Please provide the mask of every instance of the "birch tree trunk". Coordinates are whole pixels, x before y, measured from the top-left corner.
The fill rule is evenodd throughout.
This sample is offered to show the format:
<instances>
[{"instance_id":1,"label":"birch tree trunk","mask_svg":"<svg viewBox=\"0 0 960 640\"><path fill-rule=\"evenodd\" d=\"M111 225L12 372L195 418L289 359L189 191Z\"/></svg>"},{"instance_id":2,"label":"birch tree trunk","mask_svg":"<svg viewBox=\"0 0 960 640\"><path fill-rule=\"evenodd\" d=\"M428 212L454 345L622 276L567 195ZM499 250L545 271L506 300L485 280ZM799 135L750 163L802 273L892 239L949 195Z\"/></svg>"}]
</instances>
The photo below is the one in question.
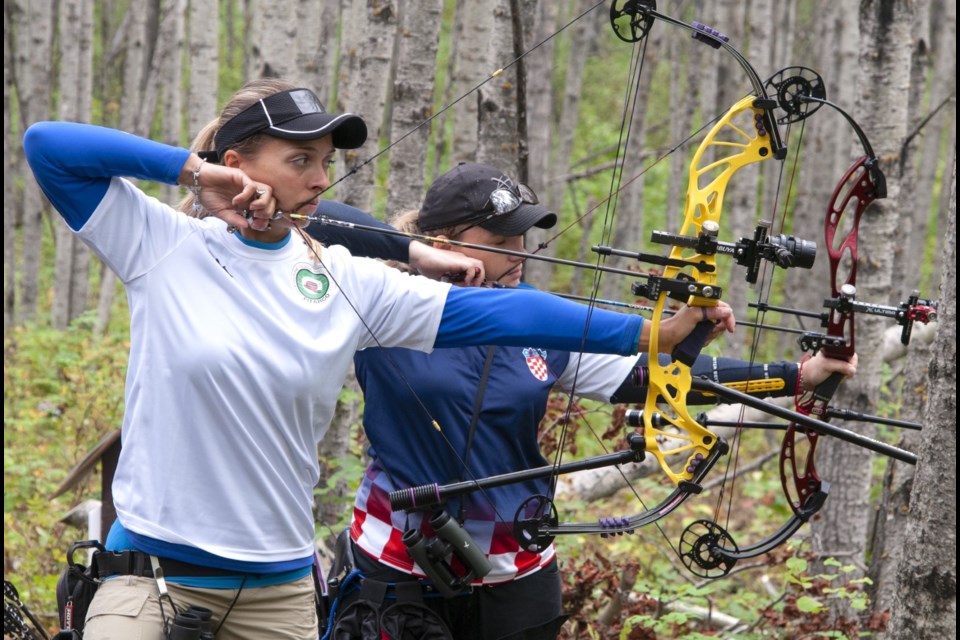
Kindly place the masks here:
<instances>
[{"instance_id":1,"label":"birch tree trunk","mask_svg":"<svg viewBox=\"0 0 960 640\"><path fill-rule=\"evenodd\" d=\"M439 111L436 118L431 125L431 134L433 138L434 152L431 164L427 170L427 176L431 178L439 175L444 172L448 147L451 142L452 135L448 135L448 120L453 121L454 113L461 106L453 104L454 100L462 97L454 94L458 59L461 42L463 7L462 3L456 3L453 18L453 23L449 34L440 33L440 48L446 46L447 58L445 62L438 60L438 72L440 63L445 65L445 81L442 87L435 87L435 94L439 95ZM469 102L472 96L468 96L465 101Z\"/></svg>"},{"instance_id":2,"label":"birch tree trunk","mask_svg":"<svg viewBox=\"0 0 960 640\"><path fill-rule=\"evenodd\" d=\"M872 533L870 550L873 606L879 611L891 608L896 597L899 551L914 542L907 535L912 524L909 515L909 503L915 472L913 467L890 460L887 464L883 493ZM924 261L928 212L932 198L933 176L925 180L922 172L918 173L915 167L920 167L934 158L934 163L940 160L941 141L938 134L942 124L919 136L923 148L905 143L899 165L902 169L901 201L926 204L910 208L913 228L908 238L900 238L901 243L913 248L898 252L897 257L901 266L896 269L900 279L912 289L918 284ZM929 381L925 364L931 360L932 346L914 340L902 370L904 375L901 419L922 423L924 404L932 392L926 387ZM911 84L911 134L916 132L924 115L921 105L928 82L930 53L926 39L918 37L914 46L913 78ZM916 452L923 445L921 432L904 431L899 446ZM918 3L915 33L926 33L931 23L931 14L923 3ZM936 87L943 84L934 73L930 98L936 100ZM954 35L946 35L952 48ZM938 16L932 23L940 24L943 16ZM933 175L937 171L934 166L929 169ZM938 67L947 66L938 60ZM944 117L932 122L944 122ZM943 58L951 59L947 53Z\"/></svg>"},{"instance_id":3,"label":"birch tree trunk","mask_svg":"<svg viewBox=\"0 0 960 640\"><path fill-rule=\"evenodd\" d=\"M823 108L806 123L799 171L797 195L793 208L793 233L822 245L826 208L836 184L860 149L852 131L840 115ZM859 83L857 68L858 45L860 40L858 23L855 19L857 0L844 0L836 3L827 3L817 12L813 29L816 41L833 43L831 47L816 47L811 54L810 66L821 71L828 99L851 113L856 99L855 89ZM787 296L790 306L803 309L820 309L827 290L829 263L821 257L816 261L812 270L789 269L785 277ZM789 324L797 323L808 329L815 329L808 323L792 317ZM809 286L809 282L824 283L824 286ZM799 144L798 135L789 144Z\"/></svg>"},{"instance_id":4,"label":"birch tree trunk","mask_svg":"<svg viewBox=\"0 0 960 640\"><path fill-rule=\"evenodd\" d=\"M930 64L928 42L929 7L927 2L917 2L913 17L913 26L911 30L911 47L912 51L907 109L907 126L897 163L895 167L900 184L903 202L916 203L915 190L916 175L914 167L918 159L922 136L913 136L909 133L917 129L921 118L922 105L926 101L927 87L926 77ZM894 255L894 273L917 273L922 263L922 256L918 257L901 249L911 246L913 237L916 232L917 218L924 218L926 213L912 206L908 212L904 212L898 233L900 250Z\"/></svg>"},{"instance_id":5,"label":"birch tree trunk","mask_svg":"<svg viewBox=\"0 0 960 640\"><path fill-rule=\"evenodd\" d=\"M301 84L297 64L298 39L309 37L312 33L300 31L297 15L298 4L297 0L255 0L252 10L255 17L249 24L252 47L250 49L250 74L247 78L281 78L297 84Z\"/></svg>"},{"instance_id":6,"label":"birch tree trunk","mask_svg":"<svg viewBox=\"0 0 960 640\"><path fill-rule=\"evenodd\" d=\"M7 212L18 212L22 209L15 188L15 180L6 177L16 175L16 160L19 156L20 141L19 130L14 131L11 115L10 90L15 81L14 74L12 45L14 35L11 23L13 18L6 2L4 8L4 130L4 201ZM16 215L5 214L3 230L4 262L4 338L14 323L16 277L15 230Z\"/></svg>"},{"instance_id":7,"label":"birch tree trunk","mask_svg":"<svg viewBox=\"0 0 960 640\"><path fill-rule=\"evenodd\" d=\"M641 73L637 79L633 97L625 115L629 135L618 172L615 187L620 187L626 179L639 173L644 162L646 143L647 113L651 111L651 86L659 64L664 43L663 31L659 30L648 35L649 42L639 45L646 48ZM640 247L643 243L645 226L643 222L645 179L641 177L628 185L616 195L610 205L616 207L615 227L604 240L604 244L628 248ZM620 300L630 295L631 281L627 278L616 276L601 278L601 297L611 300ZM607 265L626 269L632 262L625 259L607 259ZM588 261L596 259L591 256Z\"/></svg>"},{"instance_id":8,"label":"birch tree trunk","mask_svg":"<svg viewBox=\"0 0 960 640\"><path fill-rule=\"evenodd\" d=\"M165 10L166 14L161 24L160 40L163 45L163 63L155 66L157 78L162 87L162 105L160 117L162 125L162 141L173 146L180 146L184 144L182 137L182 119L183 111L181 86L182 82L183 57L187 0L168 0ZM180 199L180 187L173 185L162 185L160 192L162 202L173 203Z\"/></svg>"},{"instance_id":9,"label":"birch tree trunk","mask_svg":"<svg viewBox=\"0 0 960 640\"><path fill-rule=\"evenodd\" d=\"M59 28L61 63L59 84L58 118L65 121L86 122L90 121L93 90L93 7L91 3L80 0L63 0L60 5ZM63 328L85 310L89 285L89 250L59 217L55 215L54 232L56 246L54 291L51 309L52 323L55 328Z\"/></svg>"},{"instance_id":10,"label":"birch tree trunk","mask_svg":"<svg viewBox=\"0 0 960 640\"><path fill-rule=\"evenodd\" d=\"M678 144L694 131L693 123L701 91L701 86L704 81L699 72L702 68L703 59L708 50L703 47L690 48L685 40L671 37L667 39L667 56L671 67L670 102L672 115L669 119L670 133L669 143L671 147ZM678 219L679 215L672 213L682 209L683 196L686 192L689 162L692 156L689 150L689 145L684 145L670 156L670 175L668 183L667 204L668 218ZM685 16L688 3L684 2L679 5L680 14Z\"/></svg>"},{"instance_id":11,"label":"birch tree trunk","mask_svg":"<svg viewBox=\"0 0 960 640\"><path fill-rule=\"evenodd\" d=\"M904 251L907 259L915 261L915 267L909 267L902 273L906 286L911 289L920 288L923 270L920 266L930 261L932 254L927 251L927 240L929 224L939 206L935 202L935 182L943 165L949 166L949 159L944 159L951 148L943 142L955 139L951 131L955 119L956 61L956 5L951 2L934 2L929 11L930 50L929 57L932 61L932 66L927 75L925 85L929 90L928 100L917 115L919 131L913 129L910 134L917 134L922 142L915 169L916 186L912 198L916 215L913 221L914 230ZM954 108L948 108L952 101Z\"/></svg>"},{"instance_id":12,"label":"birch tree trunk","mask_svg":"<svg viewBox=\"0 0 960 640\"><path fill-rule=\"evenodd\" d=\"M418 209L424 193L426 160L430 131L429 126L421 126L432 113L434 99L434 82L442 7L442 0L417 1L405 0L402 6L391 113L391 144L403 137L403 141L390 149L390 167L387 185L387 211L389 215L408 209Z\"/></svg>"},{"instance_id":13,"label":"birch tree trunk","mask_svg":"<svg viewBox=\"0 0 960 640\"><path fill-rule=\"evenodd\" d=\"M192 0L189 7L188 46L190 61L190 74L187 103L187 116L188 136L191 142L203 127L217 117L219 74L220 68L218 38L212 38L211 34L219 33L218 3Z\"/></svg>"},{"instance_id":14,"label":"birch tree trunk","mask_svg":"<svg viewBox=\"0 0 960 640\"><path fill-rule=\"evenodd\" d=\"M316 57L314 77L308 86L314 87L319 98L325 106L333 106L337 90L337 76L336 72L340 43L337 36L340 23L340 3L336 0L323 0L319 15L319 26L317 32ZM316 10L312 0L300 0L305 10Z\"/></svg>"},{"instance_id":15,"label":"birch tree trunk","mask_svg":"<svg viewBox=\"0 0 960 640\"><path fill-rule=\"evenodd\" d=\"M897 156L906 132L911 47L912 3L863 0L860 6L861 53L859 66L862 76L856 117L869 137L887 175L896 175ZM870 515L869 498L871 453L845 443L830 441L818 451L821 476L833 479L830 497L821 511L821 518L813 523L815 553L821 558L832 556L862 566ZM877 201L863 213L859 229L858 298L865 301L886 301L899 294L894 284L892 270L898 235L900 184L895 180L888 180L888 198ZM860 358L857 376L841 387L837 404L867 413L876 413L880 384L880 350L870 346L880 343L887 320L860 313L856 318Z\"/></svg>"},{"instance_id":16,"label":"birch tree trunk","mask_svg":"<svg viewBox=\"0 0 960 640\"><path fill-rule=\"evenodd\" d=\"M729 183L726 199L725 231L730 241L735 241L742 236L752 237L753 230L759 220L773 221L779 212L764 209L760 182L761 170L765 170L768 176L778 174L781 168L776 160L743 167ZM746 55L762 78L770 75L764 68L772 57L773 42L770 25L774 23L772 0L758 0L752 4L742 23L745 36ZM748 286L743 276L743 270L731 266L726 269L732 274L724 298L732 308L738 310L747 308ZM734 357L751 357L746 351L746 331L740 331L724 337L724 350ZM736 80L732 85L741 86L743 71L734 65L732 71ZM768 278L772 278L775 272L770 264L764 268ZM729 104L720 108L725 109L740 96L735 94Z\"/></svg>"},{"instance_id":17,"label":"birch tree trunk","mask_svg":"<svg viewBox=\"0 0 960 640\"><path fill-rule=\"evenodd\" d=\"M323 66L323 59L321 52L323 42L322 38L329 37L329 26L325 31L323 22L324 12L329 11L332 3L321 3L321 9L316 0L296 0L296 7L293 15L296 22L294 47L292 81L300 86L315 90L328 84L330 77L323 74L328 68ZM326 94L321 100L322 104L327 105ZM289 50L286 55L290 57Z\"/></svg>"},{"instance_id":18,"label":"birch tree trunk","mask_svg":"<svg viewBox=\"0 0 960 640\"><path fill-rule=\"evenodd\" d=\"M128 9L129 21L125 34L126 42L123 66L122 92L118 126L121 130L145 136L146 131L141 128L140 117L144 100L144 80L149 63L147 52L153 48L148 43L148 24L146 12L133 8ZM118 281L112 271L102 263L95 330L99 333L105 332L108 326Z\"/></svg>"},{"instance_id":19,"label":"birch tree trunk","mask_svg":"<svg viewBox=\"0 0 960 640\"><path fill-rule=\"evenodd\" d=\"M578 0L572 3L577 16L591 9L570 33L571 42L566 67L566 72L560 106L560 115L556 135L553 166L553 178L549 184L549 202L559 208L566 200L566 192L569 191L575 219L579 219L585 211L594 205L593 201L581 202L577 195L576 178L570 174L575 135L580 117L580 108L586 61L594 54L601 27L605 22L601 7L591 0ZM586 275L582 269L574 269L569 288L570 293L583 294L582 281ZM580 221L580 232L582 237L589 238L595 216L590 215ZM585 243L581 241L576 259L581 262L587 260ZM530 251L537 249L531 243L528 247ZM561 219L561 224L569 224Z\"/></svg>"},{"instance_id":20,"label":"birch tree trunk","mask_svg":"<svg viewBox=\"0 0 960 640\"><path fill-rule=\"evenodd\" d=\"M473 2L458 3L458 23L462 30L458 35L457 60L454 77L454 96L464 96L474 87L488 77L497 67L489 60L489 48L494 26L494 15L501 3L497 0L477 0ZM482 101L479 90L458 103L454 109L450 167L460 161L477 161L477 152L479 145L479 106Z\"/></svg>"},{"instance_id":21,"label":"birch tree trunk","mask_svg":"<svg viewBox=\"0 0 960 640\"><path fill-rule=\"evenodd\" d=\"M20 120L19 129L21 136L28 126L34 122L48 118L50 113L50 88L53 84L51 50L54 25L54 8L52 4L40 2L10 2L10 10L16 24L15 45L15 70ZM19 276L20 290L15 307L15 322L21 323L35 318L38 302L43 210L45 202L39 188L21 155L17 173L23 184L19 267L15 270Z\"/></svg>"},{"instance_id":22,"label":"birch tree trunk","mask_svg":"<svg viewBox=\"0 0 960 640\"><path fill-rule=\"evenodd\" d=\"M541 199L542 205L560 214L562 210L562 197L558 200L547 199L546 182L552 174L551 135L554 129L555 98L552 84L555 52L554 41L549 39L526 58L527 70L527 106L528 182ZM557 2L543 1L538 3L532 38L525 39L525 49L543 41L556 30L559 7ZM547 262L530 260L524 264L524 280L538 288L548 290L553 270ZM533 227L527 231L525 240L527 251L533 252L541 242L546 241L555 231ZM543 255L554 255L555 251L549 248L539 252Z\"/></svg>"},{"instance_id":23,"label":"birch tree trunk","mask_svg":"<svg viewBox=\"0 0 960 640\"><path fill-rule=\"evenodd\" d=\"M149 81L157 77L163 65L167 64L168 58L172 53L162 40L164 32L163 22L170 19L169 10L163 12L162 7L163 0L150 0L147 4L148 8L145 25L144 51L146 66L145 76L141 78L142 94L140 98L139 109L133 131L136 135L148 136L156 114L158 97L160 93L160 83Z\"/></svg>"},{"instance_id":24,"label":"birch tree trunk","mask_svg":"<svg viewBox=\"0 0 960 640\"><path fill-rule=\"evenodd\" d=\"M341 90L338 94L338 110L356 113L364 118L368 131L367 141L360 149L344 151L342 155L347 172L374 157L379 150L381 131L386 105L387 79L391 77L391 62L397 30L398 17L396 0L369 0L344 5L340 64ZM376 175L375 166L366 166L337 187L336 199L369 212L374 202Z\"/></svg>"},{"instance_id":25,"label":"birch tree trunk","mask_svg":"<svg viewBox=\"0 0 960 640\"><path fill-rule=\"evenodd\" d=\"M478 125L477 162L488 164L498 168L507 175L523 181L520 164L520 142L518 138L518 80L516 67L505 70L481 87L477 93L479 102ZM514 17L510 0L500 0L494 5L492 30L487 43L487 58L492 68L501 68L516 57L514 45L514 32L522 17Z\"/></svg>"},{"instance_id":26,"label":"birch tree trunk","mask_svg":"<svg viewBox=\"0 0 960 640\"><path fill-rule=\"evenodd\" d=\"M910 516L905 537L910 542L903 547L888 638L955 638L957 634L956 605L956 424L956 166L954 161L952 172L950 204L944 238L938 331L929 368L928 397L924 414L925 427L923 441L918 452L919 460L910 501Z\"/></svg>"}]
</instances>

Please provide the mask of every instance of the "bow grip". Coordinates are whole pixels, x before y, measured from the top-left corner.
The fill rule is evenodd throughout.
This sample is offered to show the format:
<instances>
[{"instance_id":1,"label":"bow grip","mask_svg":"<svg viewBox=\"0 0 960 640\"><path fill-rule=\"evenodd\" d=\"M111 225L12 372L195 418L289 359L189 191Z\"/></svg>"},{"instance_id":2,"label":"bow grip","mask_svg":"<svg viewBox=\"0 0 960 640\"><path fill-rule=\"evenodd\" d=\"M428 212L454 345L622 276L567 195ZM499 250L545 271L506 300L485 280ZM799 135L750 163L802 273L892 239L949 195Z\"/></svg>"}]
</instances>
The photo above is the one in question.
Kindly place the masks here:
<instances>
[{"instance_id":1,"label":"bow grip","mask_svg":"<svg viewBox=\"0 0 960 640\"><path fill-rule=\"evenodd\" d=\"M822 382L814 389L813 394L814 400L819 403L823 403L823 407L830 401L844 377L841 373L833 372L826 380Z\"/></svg>"},{"instance_id":2,"label":"bow grip","mask_svg":"<svg viewBox=\"0 0 960 640\"><path fill-rule=\"evenodd\" d=\"M708 320L704 320L699 322L696 326L673 350L671 355L674 361L678 361L689 367L692 367L709 337L715 326L713 322Z\"/></svg>"}]
</instances>

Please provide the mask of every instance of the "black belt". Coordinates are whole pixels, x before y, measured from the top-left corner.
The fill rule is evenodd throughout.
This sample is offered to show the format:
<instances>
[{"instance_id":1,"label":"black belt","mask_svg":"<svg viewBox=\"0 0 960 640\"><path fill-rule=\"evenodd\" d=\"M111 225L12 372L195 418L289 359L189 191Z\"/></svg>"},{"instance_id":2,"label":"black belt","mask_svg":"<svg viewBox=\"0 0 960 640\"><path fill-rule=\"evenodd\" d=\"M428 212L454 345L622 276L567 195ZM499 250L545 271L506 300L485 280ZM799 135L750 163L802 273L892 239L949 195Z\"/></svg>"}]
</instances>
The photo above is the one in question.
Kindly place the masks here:
<instances>
[{"instance_id":1,"label":"black belt","mask_svg":"<svg viewBox=\"0 0 960 640\"><path fill-rule=\"evenodd\" d=\"M115 575L131 575L153 578L154 574L149 554L133 550L120 551L99 551L94 554L94 563L99 579ZM158 558L164 577L217 577L243 575L242 572L190 564L167 558Z\"/></svg>"}]
</instances>

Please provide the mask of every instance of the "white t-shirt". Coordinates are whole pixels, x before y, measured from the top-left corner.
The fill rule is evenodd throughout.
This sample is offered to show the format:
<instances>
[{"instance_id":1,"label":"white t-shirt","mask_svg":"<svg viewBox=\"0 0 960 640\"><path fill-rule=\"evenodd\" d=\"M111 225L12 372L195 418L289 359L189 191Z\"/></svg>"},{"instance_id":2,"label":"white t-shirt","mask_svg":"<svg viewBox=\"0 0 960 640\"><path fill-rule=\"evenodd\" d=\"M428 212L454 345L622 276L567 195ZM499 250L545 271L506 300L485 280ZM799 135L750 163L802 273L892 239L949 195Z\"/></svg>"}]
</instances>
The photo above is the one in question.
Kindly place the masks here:
<instances>
[{"instance_id":1,"label":"white t-shirt","mask_svg":"<svg viewBox=\"0 0 960 640\"><path fill-rule=\"evenodd\" d=\"M172 543L188 545L222 557L252 562L278 562L303 558L313 553L312 489L320 477L316 449L332 418L341 386L355 351L378 344L431 351L449 285L399 273L372 260L352 257L342 246L323 250L322 266L296 234L279 250L249 246L228 231L220 219L194 220L147 196L123 179L113 179L105 197L79 233L123 281L130 304L131 339L121 457L114 482L114 499L120 521L130 531Z\"/></svg>"}]
</instances>

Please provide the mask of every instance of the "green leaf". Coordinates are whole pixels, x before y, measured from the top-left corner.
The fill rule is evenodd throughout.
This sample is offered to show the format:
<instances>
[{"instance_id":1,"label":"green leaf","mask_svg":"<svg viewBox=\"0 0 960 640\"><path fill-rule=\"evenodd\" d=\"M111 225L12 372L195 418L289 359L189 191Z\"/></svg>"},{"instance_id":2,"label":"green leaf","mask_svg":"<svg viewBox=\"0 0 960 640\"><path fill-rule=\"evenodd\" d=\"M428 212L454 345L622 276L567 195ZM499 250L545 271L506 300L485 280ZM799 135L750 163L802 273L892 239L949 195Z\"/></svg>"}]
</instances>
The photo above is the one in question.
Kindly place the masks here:
<instances>
[{"instance_id":1,"label":"green leaf","mask_svg":"<svg viewBox=\"0 0 960 640\"><path fill-rule=\"evenodd\" d=\"M801 596L796 603L799 610L805 613L819 613L825 608L819 601L809 596Z\"/></svg>"},{"instance_id":2,"label":"green leaf","mask_svg":"<svg viewBox=\"0 0 960 640\"><path fill-rule=\"evenodd\" d=\"M787 558L786 565L792 574L797 574L806 571L808 567L808 562L804 559L796 557Z\"/></svg>"}]
</instances>

